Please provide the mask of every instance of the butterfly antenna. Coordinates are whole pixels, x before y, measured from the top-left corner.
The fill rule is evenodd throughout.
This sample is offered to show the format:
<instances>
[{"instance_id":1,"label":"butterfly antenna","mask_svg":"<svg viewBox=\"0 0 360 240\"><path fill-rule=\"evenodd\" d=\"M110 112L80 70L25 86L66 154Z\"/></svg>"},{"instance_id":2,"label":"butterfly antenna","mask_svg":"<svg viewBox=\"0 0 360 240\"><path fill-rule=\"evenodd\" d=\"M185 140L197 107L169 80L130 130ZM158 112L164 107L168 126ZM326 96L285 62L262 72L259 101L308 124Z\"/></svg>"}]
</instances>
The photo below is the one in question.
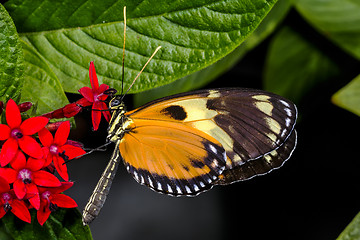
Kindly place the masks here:
<instances>
[{"instance_id":1,"label":"butterfly antenna","mask_svg":"<svg viewBox=\"0 0 360 240\"><path fill-rule=\"evenodd\" d=\"M109 141L104 144L96 148L92 149L89 151L83 154L72 159L68 160L63 163L64 164L62 165L67 164L72 161L76 159L78 159L90 154L95 151L103 151L103 148L107 146L113 142Z\"/></svg>"},{"instance_id":2,"label":"butterfly antenna","mask_svg":"<svg viewBox=\"0 0 360 240\"><path fill-rule=\"evenodd\" d=\"M139 77L140 75L148 64L159 50L160 50L161 46L158 46L150 57L141 70L137 75L133 81L130 86L127 90L122 96L121 101L124 97L129 91L132 87L135 82Z\"/></svg>"},{"instance_id":3,"label":"butterfly antenna","mask_svg":"<svg viewBox=\"0 0 360 240\"><path fill-rule=\"evenodd\" d=\"M125 51L126 35L126 6L124 6L124 11L123 9L124 17L124 32L123 39L124 37L123 47L122 64L122 84L121 95L123 94L123 90L124 78L124 67L125 55Z\"/></svg>"}]
</instances>

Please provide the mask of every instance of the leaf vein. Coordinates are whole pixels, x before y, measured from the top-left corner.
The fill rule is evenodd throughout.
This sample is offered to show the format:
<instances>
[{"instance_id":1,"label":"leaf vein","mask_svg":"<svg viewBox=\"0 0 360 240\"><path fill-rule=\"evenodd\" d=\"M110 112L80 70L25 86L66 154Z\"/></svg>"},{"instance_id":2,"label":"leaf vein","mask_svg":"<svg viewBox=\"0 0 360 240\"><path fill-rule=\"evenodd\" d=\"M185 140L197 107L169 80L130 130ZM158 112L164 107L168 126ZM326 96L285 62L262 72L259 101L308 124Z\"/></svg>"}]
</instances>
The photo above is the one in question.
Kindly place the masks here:
<instances>
[{"instance_id":1,"label":"leaf vein","mask_svg":"<svg viewBox=\"0 0 360 240\"><path fill-rule=\"evenodd\" d=\"M32 14L27 15L25 19L22 21L23 23L27 22L28 19L33 16L36 11L43 5L48 1L44 1L34 9L31 13Z\"/></svg>"},{"instance_id":2,"label":"leaf vein","mask_svg":"<svg viewBox=\"0 0 360 240\"><path fill-rule=\"evenodd\" d=\"M122 1L118 0L114 2L111 6L107 7L107 9L106 9L100 14L99 15L94 21L94 22L98 22L100 18L108 12L109 12L111 8L112 8L117 4Z\"/></svg>"},{"instance_id":3,"label":"leaf vein","mask_svg":"<svg viewBox=\"0 0 360 240\"><path fill-rule=\"evenodd\" d=\"M103 59L115 64L120 65L121 65L121 62L116 62L103 56L102 56L83 47L76 42L69 36L64 33L67 38L72 41L72 42L88 52L102 58ZM81 30L82 32L94 40L99 42L100 43L118 48L121 51L123 46L119 46L112 44L111 43L102 41L98 39L94 38L89 34L85 31ZM142 54L129 50L125 48L126 52L129 53L142 57L146 60L148 60L150 56ZM181 64L187 64L190 62L179 62L166 60L153 58L154 61L160 61L171 62ZM129 67L125 67L131 70L138 71L138 69L131 68ZM145 67L144 73L153 73L151 72L147 72Z\"/></svg>"},{"instance_id":4,"label":"leaf vein","mask_svg":"<svg viewBox=\"0 0 360 240\"><path fill-rule=\"evenodd\" d=\"M163 39L157 38L153 37L155 36L150 36L142 33L138 31L133 28L127 24L127 27L136 33L143 36L150 38L154 40L156 40L160 42L164 42L175 46L187 49L199 50L204 51L206 50L207 52L209 49L193 47L183 45L176 43L171 42Z\"/></svg>"}]
</instances>

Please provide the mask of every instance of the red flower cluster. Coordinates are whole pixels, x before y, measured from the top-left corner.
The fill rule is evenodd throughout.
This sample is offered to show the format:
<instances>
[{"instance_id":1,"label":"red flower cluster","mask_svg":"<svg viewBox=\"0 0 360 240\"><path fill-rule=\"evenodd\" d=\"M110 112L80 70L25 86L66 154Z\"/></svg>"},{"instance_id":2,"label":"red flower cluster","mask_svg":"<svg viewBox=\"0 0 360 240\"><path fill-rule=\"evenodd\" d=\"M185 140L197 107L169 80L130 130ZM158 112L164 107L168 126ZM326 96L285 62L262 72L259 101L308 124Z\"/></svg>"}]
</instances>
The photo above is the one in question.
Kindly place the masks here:
<instances>
[{"instance_id":1,"label":"red flower cluster","mask_svg":"<svg viewBox=\"0 0 360 240\"><path fill-rule=\"evenodd\" d=\"M51 211L54 211L58 207L72 208L77 206L74 200L60 193L72 186L73 183L68 182L68 177L66 165L63 165L64 161L86 153L83 149L77 146L67 139L70 129L70 124L68 121L64 122L58 127L54 139L50 132L45 127L48 123L49 119L45 117L33 117L22 121L19 107L11 98L6 105L5 114L7 124L0 124L0 141L4 141L0 153L0 217L4 216L6 212L10 211L23 221L30 222L31 219L28 208L35 208L37 211L37 218L41 226L46 221ZM66 182L61 182L50 170L54 164L59 174ZM37 132L43 147L35 140L34 136Z\"/></svg>"},{"instance_id":2,"label":"red flower cluster","mask_svg":"<svg viewBox=\"0 0 360 240\"><path fill-rule=\"evenodd\" d=\"M59 208L72 208L77 206L76 201L61 193L74 185L69 180L67 170L66 161L85 154L81 144L67 139L70 131L70 121L48 123L51 118L69 118L74 116L82 110L82 108L92 106L92 121L94 130L98 129L101 119L101 113L108 122L111 117L105 101L115 90L110 91L108 85L104 84L99 85L93 62L90 62L89 74L91 87L82 87L78 92L84 97L75 102L41 116L29 118L23 121L20 113L29 110L32 105L29 101L18 105L11 99L6 103L5 115L7 124L0 124L0 219L9 211L25 222L31 222L30 214L28 209L33 208L37 210L37 220L42 226L52 212ZM65 182L61 182L54 174L54 168ZM0 115L5 105L0 100ZM40 143L34 138L37 133ZM54 137L50 131L56 131Z\"/></svg>"}]
</instances>

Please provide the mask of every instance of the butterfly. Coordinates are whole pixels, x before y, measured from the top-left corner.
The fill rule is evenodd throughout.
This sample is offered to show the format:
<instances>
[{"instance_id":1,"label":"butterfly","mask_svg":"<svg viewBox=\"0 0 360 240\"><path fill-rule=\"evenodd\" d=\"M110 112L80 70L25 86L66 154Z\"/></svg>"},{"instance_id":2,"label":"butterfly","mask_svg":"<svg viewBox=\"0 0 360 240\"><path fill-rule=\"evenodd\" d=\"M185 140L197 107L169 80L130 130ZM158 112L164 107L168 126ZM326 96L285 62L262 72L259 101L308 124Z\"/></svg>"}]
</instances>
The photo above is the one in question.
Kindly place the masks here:
<instances>
[{"instance_id":1,"label":"butterfly","mask_svg":"<svg viewBox=\"0 0 360 240\"><path fill-rule=\"evenodd\" d=\"M115 144L115 149L109 162L83 212L83 223L88 224L97 216L104 203L120 161L124 163L127 170L137 182L150 188L155 191L174 196L193 196L210 189L216 185L224 185L254 177L263 174L280 167L290 157L296 146L297 136L294 128L297 117L297 108L291 101L267 91L238 88L221 88L219 89L201 90L179 94L154 100L132 111L127 111L122 99L123 95L114 96L109 105L112 115L109 125L107 139Z\"/></svg>"}]
</instances>

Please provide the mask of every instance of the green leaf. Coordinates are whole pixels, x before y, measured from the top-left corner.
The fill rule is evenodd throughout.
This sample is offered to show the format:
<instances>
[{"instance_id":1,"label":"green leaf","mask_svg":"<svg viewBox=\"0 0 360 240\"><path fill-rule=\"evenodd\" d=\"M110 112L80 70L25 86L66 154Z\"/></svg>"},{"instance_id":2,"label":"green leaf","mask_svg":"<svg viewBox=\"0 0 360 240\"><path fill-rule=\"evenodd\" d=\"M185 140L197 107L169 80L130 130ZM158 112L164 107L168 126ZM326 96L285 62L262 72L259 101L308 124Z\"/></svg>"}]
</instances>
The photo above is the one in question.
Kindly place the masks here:
<instances>
[{"instance_id":1,"label":"green leaf","mask_svg":"<svg viewBox=\"0 0 360 240\"><path fill-rule=\"evenodd\" d=\"M64 106L69 103L61 85L55 74L53 73L51 69L43 59L35 50L26 43L22 41L25 63L24 86L21 97L21 102L30 101L36 104L36 112L33 113L33 115L40 115L60 108Z\"/></svg>"},{"instance_id":2,"label":"green leaf","mask_svg":"<svg viewBox=\"0 0 360 240\"><path fill-rule=\"evenodd\" d=\"M23 60L21 44L14 24L11 18L3 6L0 3L0 100L6 101L10 98L17 100L19 96L21 89L23 81L22 77L23 71Z\"/></svg>"},{"instance_id":3,"label":"green leaf","mask_svg":"<svg viewBox=\"0 0 360 240\"><path fill-rule=\"evenodd\" d=\"M31 225L20 220L11 213L7 213L1 220L0 225L0 232L9 239L24 240L37 240L41 239L52 240L58 240L62 239L71 240L87 240L92 239L90 229L88 226L83 226L81 219L81 215L77 208L71 209L60 209L52 213L47 221L46 221L42 227L36 220L36 212L34 209L31 211L32 221Z\"/></svg>"},{"instance_id":4,"label":"green leaf","mask_svg":"<svg viewBox=\"0 0 360 240\"><path fill-rule=\"evenodd\" d=\"M252 33L277 0L231 0L227 1L203 0L184 1L148 0L127 2L127 33L125 71L125 88L127 88L158 45L163 47L149 64L130 92L138 92L167 84L177 79L195 72L212 64L231 52ZM61 1L37 0L14 0L6 2L6 6L19 29L22 39L26 41L39 52L60 80L66 92L75 92L84 85L89 85L88 72L89 61L94 61L100 82L105 83L117 89L121 89L121 72L123 37L123 1L111 0L102 1L88 0Z\"/></svg>"},{"instance_id":5,"label":"green leaf","mask_svg":"<svg viewBox=\"0 0 360 240\"><path fill-rule=\"evenodd\" d=\"M337 239L338 240L360 240L360 214L359 212L351 222L339 236Z\"/></svg>"},{"instance_id":6,"label":"green leaf","mask_svg":"<svg viewBox=\"0 0 360 240\"><path fill-rule=\"evenodd\" d=\"M360 60L360 5L359 1L349 0L329 0L325 1L321 0L297 0L295 5L297 9L307 21L320 31L327 37L349 53Z\"/></svg>"},{"instance_id":7,"label":"green leaf","mask_svg":"<svg viewBox=\"0 0 360 240\"><path fill-rule=\"evenodd\" d=\"M314 87L339 73L339 67L324 54L309 42L308 42L301 36L288 27L283 27L274 37L270 43L269 50L265 64L264 77L264 88L269 91L273 92L288 98L297 103Z\"/></svg>"},{"instance_id":8,"label":"green leaf","mask_svg":"<svg viewBox=\"0 0 360 240\"><path fill-rule=\"evenodd\" d=\"M249 51L261 42L270 34L289 11L291 4L289 0L279 0L257 28L244 42L231 53L226 56L222 59L206 68L189 75L167 85L152 89L148 91L134 95L134 105L139 106L154 99L182 92L190 91L191 90L202 87L210 82L231 68Z\"/></svg>"},{"instance_id":9,"label":"green leaf","mask_svg":"<svg viewBox=\"0 0 360 240\"><path fill-rule=\"evenodd\" d=\"M360 75L359 75L348 84L337 92L332 96L332 102L340 107L341 107L360 116Z\"/></svg>"}]
</instances>

